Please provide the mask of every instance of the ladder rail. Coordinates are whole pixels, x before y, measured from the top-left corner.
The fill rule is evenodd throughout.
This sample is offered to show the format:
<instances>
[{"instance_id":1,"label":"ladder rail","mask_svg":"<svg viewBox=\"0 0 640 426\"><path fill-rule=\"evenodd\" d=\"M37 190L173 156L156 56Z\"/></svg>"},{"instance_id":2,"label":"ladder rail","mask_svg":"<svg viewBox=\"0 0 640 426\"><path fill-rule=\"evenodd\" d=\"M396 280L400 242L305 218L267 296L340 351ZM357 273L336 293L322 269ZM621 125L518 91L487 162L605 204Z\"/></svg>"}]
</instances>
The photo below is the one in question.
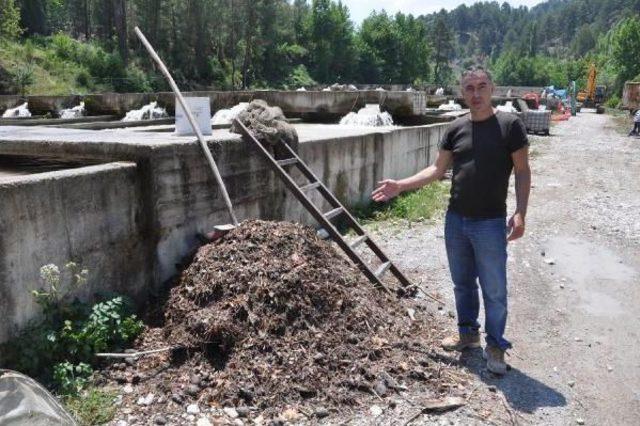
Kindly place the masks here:
<instances>
[{"instance_id":1,"label":"ladder rail","mask_svg":"<svg viewBox=\"0 0 640 426\"><path fill-rule=\"evenodd\" d=\"M296 183L287 172L286 173L265 147L258 141L242 123L237 120L235 121L243 135L250 139L254 144L269 160L268 164L277 172L279 173L286 186L292 191L294 195L303 205L309 212L323 227L353 262L360 267L363 272L371 282L385 290L387 293L392 294L391 290L386 286L382 282L371 269L350 247L335 227L324 215L304 194ZM299 166L303 164L300 160L297 164Z\"/></svg>"},{"instance_id":2,"label":"ladder rail","mask_svg":"<svg viewBox=\"0 0 640 426\"><path fill-rule=\"evenodd\" d=\"M404 287L412 284L405 276L367 234L355 218L343 205L288 144L283 141L278 142L284 146L290 157L283 160L276 160L270 153L241 122L235 120L244 136L253 142L262 154L266 156L270 165L281 177L287 187L292 191L294 195L312 215L316 221L322 225L330 236L356 265L360 266L363 272L374 284L383 288L390 293L389 289L382 283L380 276L388 269ZM332 214L339 211L340 216L346 218L349 225L357 234L362 239L361 243L365 243L385 267L381 269L383 273L378 274L369 267L347 242L337 230L330 220L338 215ZM304 193L309 188L317 189L328 203L332 206L332 211L323 214L307 197ZM280 164L294 164L310 183L300 187Z\"/></svg>"},{"instance_id":3,"label":"ladder rail","mask_svg":"<svg viewBox=\"0 0 640 426\"><path fill-rule=\"evenodd\" d=\"M290 155L297 160L296 164L298 168L310 181L320 183L320 190L330 204L335 207L342 205L335 195L322 183L301 159L294 150L285 143L281 141ZM355 217L345 208L342 214L348 221L350 226L360 236L365 236L367 234ZM390 261L387 256L375 243L371 238L367 238L364 242L379 259L383 263ZM389 269L394 276L398 279L403 286L410 286L411 282L392 262Z\"/></svg>"}]
</instances>

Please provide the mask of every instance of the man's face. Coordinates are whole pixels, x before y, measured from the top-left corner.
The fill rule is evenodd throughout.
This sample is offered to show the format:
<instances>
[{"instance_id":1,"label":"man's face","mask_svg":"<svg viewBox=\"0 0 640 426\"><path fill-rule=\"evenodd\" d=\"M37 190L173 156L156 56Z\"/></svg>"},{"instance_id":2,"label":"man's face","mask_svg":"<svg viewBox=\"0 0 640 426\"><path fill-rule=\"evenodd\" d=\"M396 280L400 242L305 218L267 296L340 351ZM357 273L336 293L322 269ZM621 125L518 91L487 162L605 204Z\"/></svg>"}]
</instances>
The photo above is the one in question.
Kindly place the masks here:
<instances>
[{"instance_id":1,"label":"man's face","mask_svg":"<svg viewBox=\"0 0 640 426\"><path fill-rule=\"evenodd\" d=\"M485 111L492 108L491 100L494 88L493 84L486 74L483 72L476 72L468 75L461 81L463 97L464 97L466 103L472 112L478 112Z\"/></svg>"}]
</instances>

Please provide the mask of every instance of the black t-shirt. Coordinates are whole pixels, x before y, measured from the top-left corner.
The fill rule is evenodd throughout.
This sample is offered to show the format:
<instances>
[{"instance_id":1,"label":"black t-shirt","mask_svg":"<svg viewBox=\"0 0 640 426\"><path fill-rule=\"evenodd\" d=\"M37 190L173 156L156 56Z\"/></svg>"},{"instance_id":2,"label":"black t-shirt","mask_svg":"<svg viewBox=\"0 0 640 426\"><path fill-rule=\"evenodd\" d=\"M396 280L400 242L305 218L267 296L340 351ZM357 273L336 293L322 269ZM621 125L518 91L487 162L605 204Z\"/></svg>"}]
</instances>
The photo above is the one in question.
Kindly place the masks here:
<instances>
[{"instance_id":1,"label":"black t-shirt","mask_svg":"<svg viewBox=\"0 0 640 426\"><path fill-rule=\"evenodd\" d=\"M506 216L506 201L509 178L513 168L511 154L528 144L526 129L522 121L514 114L497 111L494 115L483 121L472 121L470 116L461 117L451 123L439 145L439 149L453 151L453 176L449 209L464 216L475 218L496 218Z\"/></svg>"}]
</instances>

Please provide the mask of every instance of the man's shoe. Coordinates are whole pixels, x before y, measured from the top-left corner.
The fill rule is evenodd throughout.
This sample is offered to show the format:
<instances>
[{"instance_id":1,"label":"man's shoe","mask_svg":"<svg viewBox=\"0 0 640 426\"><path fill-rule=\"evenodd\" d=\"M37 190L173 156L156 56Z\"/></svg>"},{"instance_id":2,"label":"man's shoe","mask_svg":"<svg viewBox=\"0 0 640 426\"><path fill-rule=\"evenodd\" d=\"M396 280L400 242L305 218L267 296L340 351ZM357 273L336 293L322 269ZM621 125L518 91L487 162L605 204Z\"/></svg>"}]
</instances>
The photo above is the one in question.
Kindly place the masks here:
<instances>
[{"instance_id":1,"label":"man's shoe","mask_svg":"<svg viewBox=\"0 0 640 426\"><path fill-rule=\"evenodd\" d=\"M505 351L497 347L487 345L483 352L483 357L487 362L487 369L491 372L495 374L502 375L506 374L507 370L507 365L505 362L504 357Z\"/></svg>"},{"instance_id":2,"label":"man's shoe","mask_svg":"<svg viewBox=\"0 0 640 426\"><path fill-rule=\"evenodd\" d=\"M444 339L441 343L442 349L449 351L461 351L465 349L474 348L478 348L481 346L479 333L461 333L454 336L450 336Z\"/></svg>"}]
</instances>

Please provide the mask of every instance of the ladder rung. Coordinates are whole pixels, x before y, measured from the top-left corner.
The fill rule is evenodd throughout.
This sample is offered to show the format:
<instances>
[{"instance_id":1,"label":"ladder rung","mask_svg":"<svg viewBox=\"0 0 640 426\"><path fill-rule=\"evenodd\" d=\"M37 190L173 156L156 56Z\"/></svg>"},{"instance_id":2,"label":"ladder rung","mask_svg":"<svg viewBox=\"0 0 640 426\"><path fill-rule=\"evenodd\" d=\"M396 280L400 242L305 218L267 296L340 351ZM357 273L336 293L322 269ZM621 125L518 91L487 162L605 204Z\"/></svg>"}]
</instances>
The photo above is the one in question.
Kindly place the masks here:
<instances>
[{"instance_id":1,"label":"ladder rung","mask_svg":"<svg viewBox=\"0 0 640 426\"><path fill-rule=\"evenodd\" d=\"M279 160L277 161L278 165L282 166L286 166L295 164L299 161L294 157L292 158L285 159L283 160Z\"/></svg>"},{"instance_id":2,"label":"ladder rung","mask_svg":"<svg viewBox=\"0 0 640 426\"><path fill-rule=\"evenodd\" d=\"M342 207L338 207L324 214L325 218L328 220L330 220L335 217L339 215L343 212L343 208Z\"/></svg>"},{"instance_id":3,"label":"ladder rung","mask_svg":"<svg viewBox=\"0 0 640 426\"><path fill-rule=\"evenodd\" d=\"M375 274L378 279L388 270L391 265L391 263L392 262L388 261L379 266L380 267L376 270Z\"/></svg>"},{"instance_id":4,"label":"ladder rung","mask_svg":"<svg viewBox=\"0 0 640 426\"><path fill-rule=\"evenodd\" d=\"M313 190L321 186L320 182L314 182L300 187L300 190L305 191Z\"/></svg>"},{"instance_id":5,"label":"ladder rung","mask_svg":"<svg viewBox=\"0 0 640 426\"><path fill-rule=\"evenodd\" d=\"M353 249L357 248L360 245L368 239L368 236L364 235L358 238L351 243L350 246Z\"/></svg>"}]
</instances>

